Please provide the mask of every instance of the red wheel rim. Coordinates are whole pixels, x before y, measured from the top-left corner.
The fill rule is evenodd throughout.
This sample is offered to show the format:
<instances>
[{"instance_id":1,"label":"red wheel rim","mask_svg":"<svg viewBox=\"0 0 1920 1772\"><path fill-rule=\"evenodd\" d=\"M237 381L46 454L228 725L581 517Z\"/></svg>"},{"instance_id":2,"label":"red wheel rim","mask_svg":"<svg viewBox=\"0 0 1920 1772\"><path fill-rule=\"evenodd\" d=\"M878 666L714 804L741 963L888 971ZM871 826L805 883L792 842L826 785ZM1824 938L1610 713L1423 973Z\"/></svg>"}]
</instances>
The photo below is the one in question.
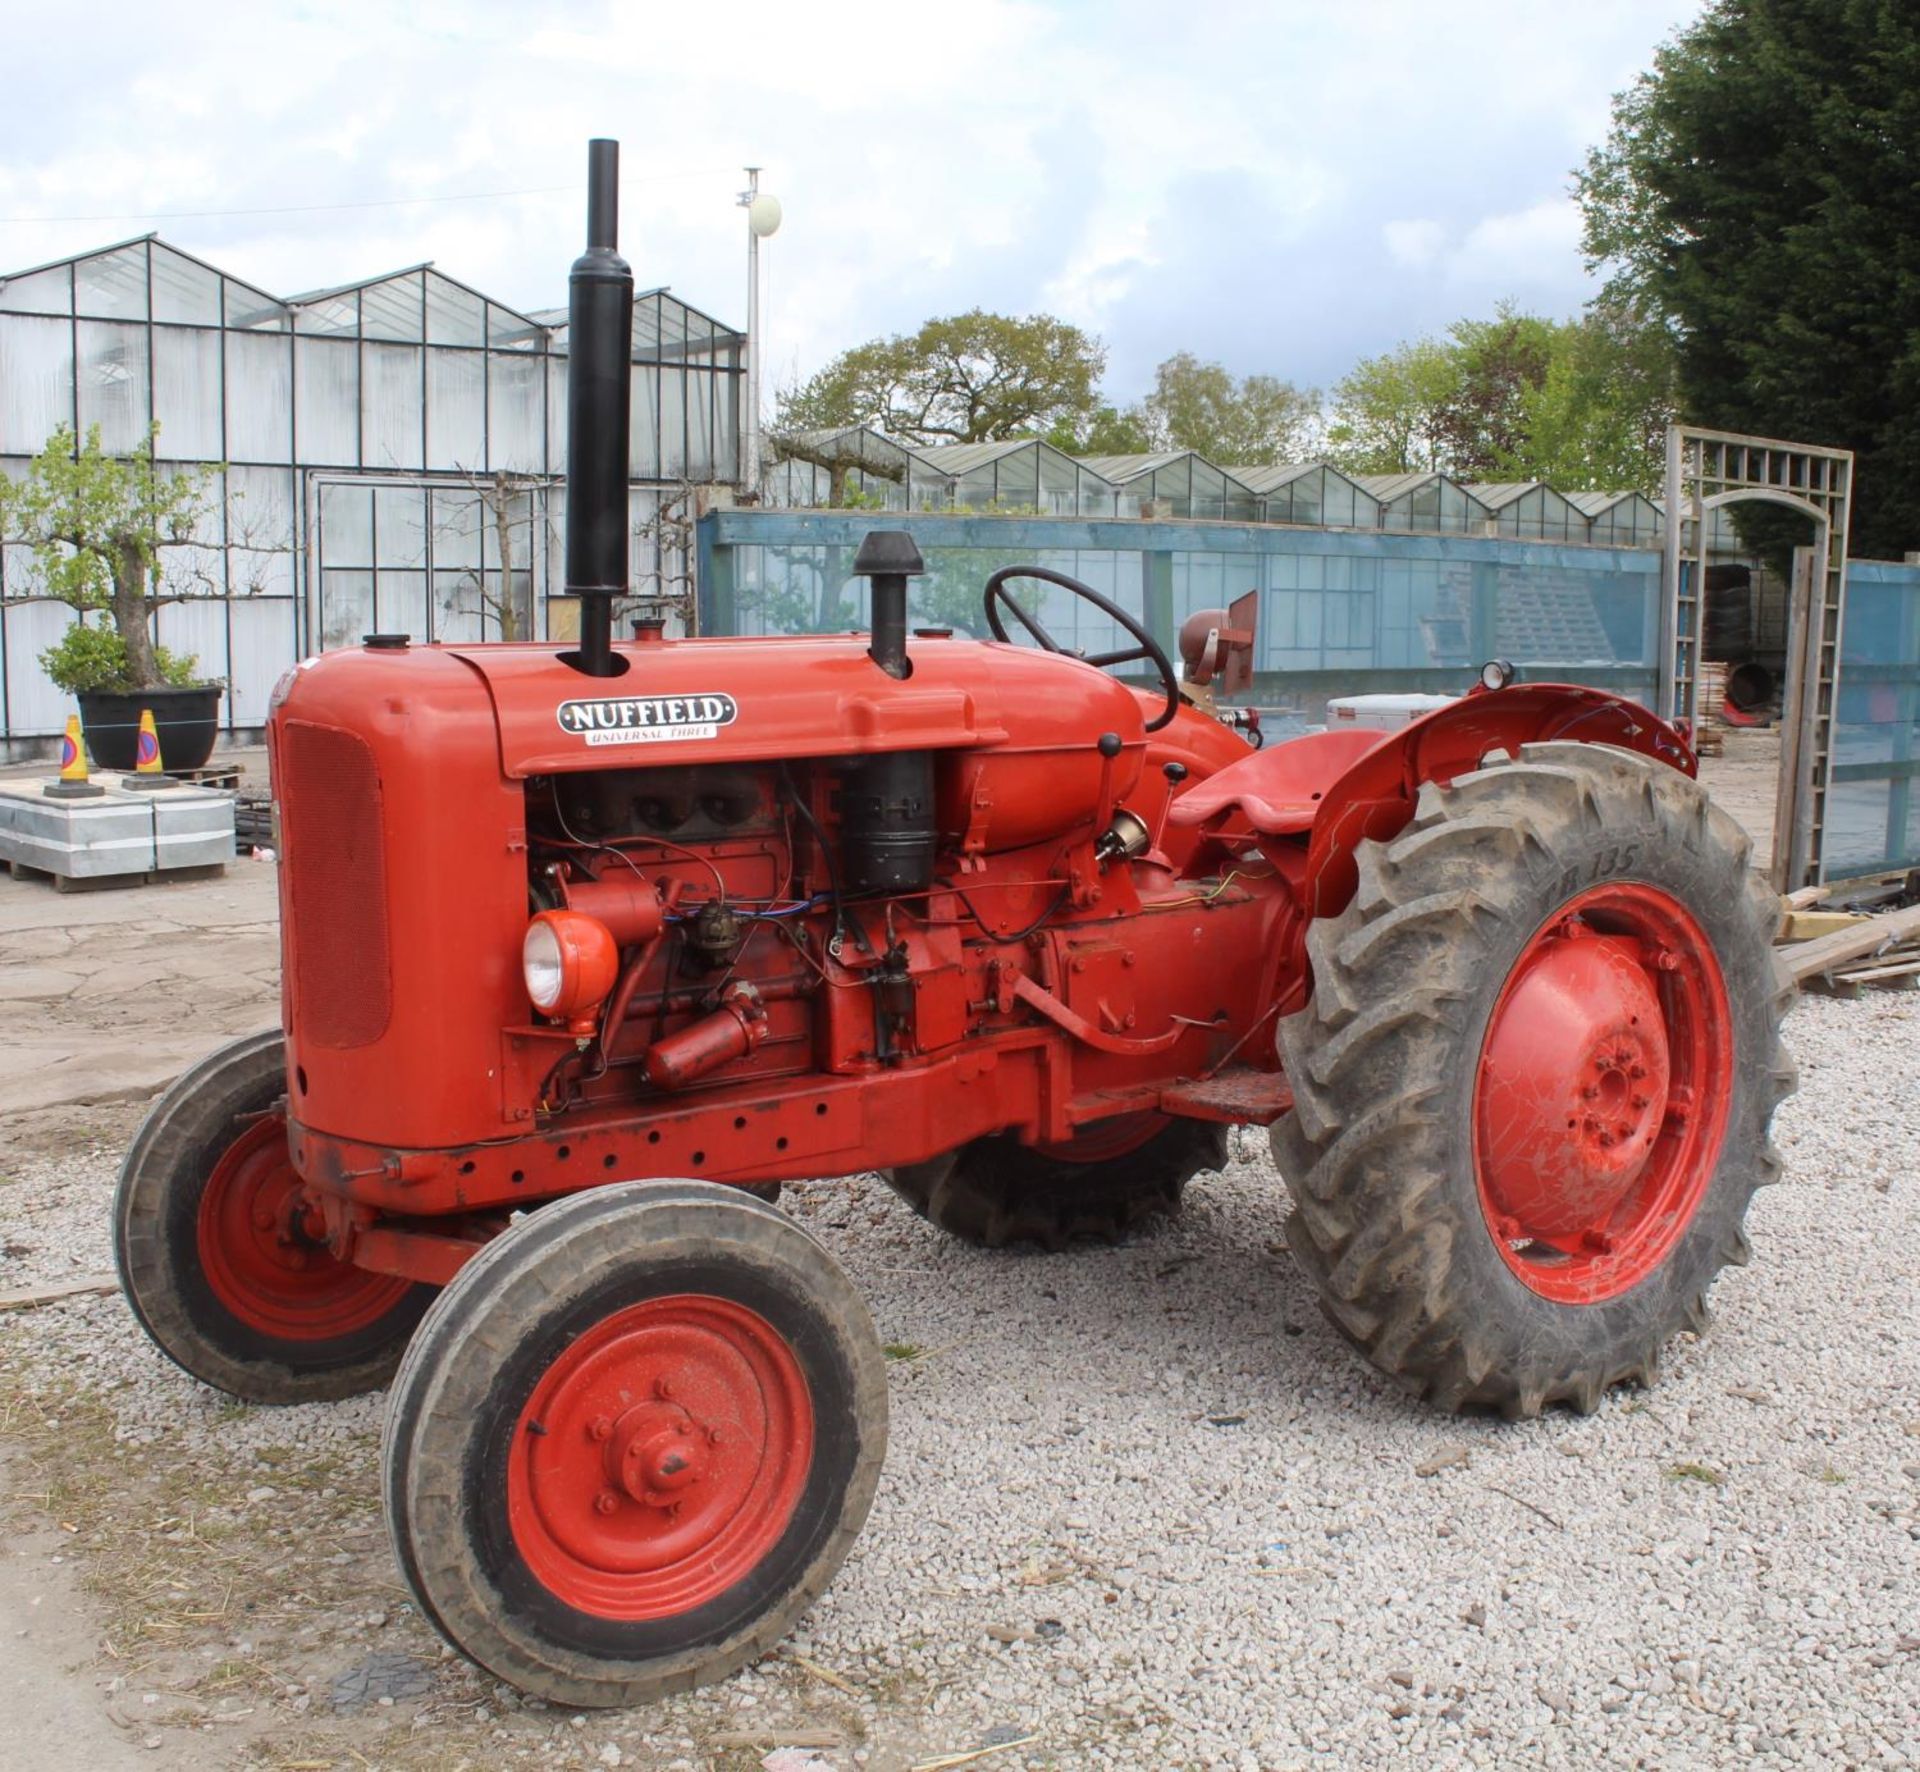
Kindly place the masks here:
<instances>
[{"instance_id":1,"label":"red wheel rim","mask_svg":"<svg viewBox=\"0 0 1920 1772\"><path fill-rule=\"evenodd\" d=\"M304 1199L304 1183L289 1158L284 1117L269 1113L252 1124L221 1154L202 1194L196 1223L201 1270L216 1299L231 1315L250 1328L283 1341L322 1342L353 1334L378 1322L399 1304L412 1284L403 1278L370 1272L337 1260L326 1246L324 1220Z\"/></svg>"},{"instance_id":2,"label":"red wheel rim","mask_svg":"<svg viewBox=\"0 0 1920 1772\"><path fill-rule=\"evenodd\" d=\"M1592 888L1567 902L1532 936L1508 975L1482 1042L1473 1107L1473 1150L1478 1195L1487 1227L1508 1269L1537 1294L1561 1303L1595 1304L1620 1296L1658 1269L1690 1225L1718 1164L1727 1122L1733 1049L1726 987L1710 943L1694 917L1671 894L1641 883L1615 883Z\"/></svg>"},{"instance_id":3,"label":"red wheel rim","mask_svg":"<svg viewBox=\"0 0 1920 1772\"><path fill-rule=\"evenodd\" d=\"M619 1310L572 1343L543 1374L519 1417L508 1463L508 1519L515 1546L533 1574L550 1593L579 1611L614 1620L637 1621L677 1616L718 1597L746 1576L777 1544L794 1515L811 1467L815 1424L810 1393L788 1342L760 1315L725 1298L688 1294L654 1299Z\"/></svg>"},{"instance_id":4,"label":"red wheel rim","mask_svg":"<svg viewBox=\"0 0 1920 1772\"><path fill-rule=\"evenodd\" d=\"M1163 1117L1153 1112L1123 1115L1085 1125L1069 1141L1054 1143L1037 1143L1031 1148L1047 1159L1075 1164L1093 1164L1114 1161L1142 1147L1158 1133L1164 1123Z\"/></svg>"}]
</instances>

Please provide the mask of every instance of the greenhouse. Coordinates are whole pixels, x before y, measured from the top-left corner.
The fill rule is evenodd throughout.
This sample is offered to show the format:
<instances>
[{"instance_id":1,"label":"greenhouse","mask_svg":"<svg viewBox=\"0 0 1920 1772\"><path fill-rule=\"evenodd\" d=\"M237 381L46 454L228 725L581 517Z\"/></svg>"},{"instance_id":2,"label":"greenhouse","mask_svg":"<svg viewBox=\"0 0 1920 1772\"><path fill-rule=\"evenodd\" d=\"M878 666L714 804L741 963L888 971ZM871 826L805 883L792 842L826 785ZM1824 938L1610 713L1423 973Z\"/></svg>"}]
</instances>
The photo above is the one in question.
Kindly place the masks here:
<instances>
[{"instance_id":1,"label":"greenhouse","mask_svg":"<svg viewBox=\"0 0 1920 1772\"><path fill-rule=\"evenodd\" d=\"M1379 527L1384 530L1401 532L1485 534L1494 514L1460 484L1434 471L1379 476L1357 475L1358 484L1380 502Z\"/></svg>"},{"instance_id":2,"label":"greenhouse","mask_svg":"<svg viewBox=\"0 0 1920 1772\"><path fill-rule=\"evenodd\" d=\"M1637 491L1615 492L1594 491L1568 494L1568 500L1588 522L1588 539L1596 545L1623 546L1659 546L1664 533L1664 516L1660 506L1652 499Z\"/></svg>"},{"instance_id":3,"label":"greenhouse","mask_svg":"<svg viewBox=\"0 0 1920 1772\"><path fill-rule=\"evenodd\" d=\"M930 485L943 476L950 486L948 504L951 508L1020 510L1060 516L1103 516L1115 514L1116 487L1091 467L1039 439L993 443L967 444L920 449L911 477L916 487L925 473ZM937 508L916 498L914 509Z\"/></svg>"},{"instance_id":4,"label":"greenhouse","mask_svg":"<svg viewBox=\"0 0 1920 1772\"><path fill-rule=\"evenodd\" d=\"M273 683L300 656L378 628L429 638L475 639L549 632L547 598L559 590L566 363L565 310L522 313L427 265L279 298L151 235L0 279L0 473L18 479L57 428L98 429L108 452L132 451L156 422L158 464L201 476L210 508L195 535L162 551L168 590L182 593L157 616L158 639L228 685L222 718L231 729L260 727ZM685 486L736 480L743 336L666 291L637 296L633 334L633 518L637 593L684 593ZM73 617L42 593L32 554L14 538L0 538L0 737L57 734L70 705L37 664ZM572 609L559 604L553 631L563 631Z\"/></svg>"},{"instance_id":5,"label":"greenhouse","mask_svg":"<svg viewBox=\"0 0 1920 1772\"><path fill-rule=\"evenodd\" d=\"M1235 468L1235 476L1260 499L1262 521L1313 526L1371 529L1378 527L1380 502L1346 474L1326 462Z\"/></svg>"},{"instance_id":6,"label":"greenhouse","mask_svg":"<svg viewBox=\"0 0 1920 1772\"><path fill-rule=\"evenodd\" d=\"M856 502L863 508L901 510L908 508L908 473L916 457L906 447L870 427L864 425L790 433L770 438L760 491L761 503L778 508L843 508Z\"/></svg>"},{"instance_id":7,"label":"greenhouse","mask_svg":"<svg viewBox=\"0 0 1920 1772\"><path fill-rule=\"evenodd\" d=\"M1588 541L1591 532L1587 518L1569 499L1541 482L1514 482L1510 483L1469 483L1467 490L1495 515L1499 534L1525 539L1560 541Z\"/></svg>"},{"instance_id":8,"label":"greenhouse","mask_svg":"<svg viewBox=\"0 0 1920 1772\"><path fill-rule=\"evenodd\" d=\"M1115 486L1115 515L1140 516L1150 509L1158 514L1179 518L1251 521L1259 517L1257 496L1238 478L1213 465L1195 451L1183 450L1143 454L1079 457L1082 465Z\"/></svg>"}]
</instances>

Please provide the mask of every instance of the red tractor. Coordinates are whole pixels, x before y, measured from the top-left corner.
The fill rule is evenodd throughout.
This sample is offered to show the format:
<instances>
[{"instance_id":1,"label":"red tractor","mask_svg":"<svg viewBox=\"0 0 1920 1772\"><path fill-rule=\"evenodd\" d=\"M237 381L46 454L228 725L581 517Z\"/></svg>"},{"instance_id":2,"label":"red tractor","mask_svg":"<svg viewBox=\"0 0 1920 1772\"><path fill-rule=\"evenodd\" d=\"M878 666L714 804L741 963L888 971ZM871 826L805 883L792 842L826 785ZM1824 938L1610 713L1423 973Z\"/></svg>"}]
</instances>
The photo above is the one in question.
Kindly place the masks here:
<instances>
[{"instance_id":1,"label":"red tractor","mask_svg":"<svg viewBox=\"0 0 1920 1772\"><path fill-rule=\"evenodd\" d=\"M1777 1173L1768 1120L1791 1081L1769 948L1776 902L1747 866L1747 841L1698 786L1685 734L1633 704L1583 687L1484 685L1400 732L1326 731L1259 749L1182 701L1173 665L1137 618L1061 574L1032 571L1114 622L1127 639L1091 659L1066 651L998 571L984 586L992 642L907 630L908 535L870 534L855 569L871 579L870 635L611 642L611 602L626 591L629 272L614 250L613 144L594 144L589 252L573 268L567 578L583 609L580 644L414 645L395 635L304 662L275 692L269 739L280 818L285 1026L215 1053L162 1097L127 1155L115 1213L124 1289L151 1338L193 1376L257 1403L332 1399L392 1382L382 1467L394 1552L424 1615L473 1660L524 1689L573 1705L628 1703L716 1678L769 1648L827 1585L866 1517L886 1447L886 1378L868 1313L830 1253L772 1203L782 1181L873 1171L941 1229L982 1244L1110 1237L1176 1204L1236 1124L1266 1124L1294 1203L1287 1234L1333 1321L1380 1369L1445 1410L1593 1409L1610 1385L1647 1379L1742 1241L1749 1195ZM1150 691L1106 674L1146 666Z\"/></svg>"}]
</instances>

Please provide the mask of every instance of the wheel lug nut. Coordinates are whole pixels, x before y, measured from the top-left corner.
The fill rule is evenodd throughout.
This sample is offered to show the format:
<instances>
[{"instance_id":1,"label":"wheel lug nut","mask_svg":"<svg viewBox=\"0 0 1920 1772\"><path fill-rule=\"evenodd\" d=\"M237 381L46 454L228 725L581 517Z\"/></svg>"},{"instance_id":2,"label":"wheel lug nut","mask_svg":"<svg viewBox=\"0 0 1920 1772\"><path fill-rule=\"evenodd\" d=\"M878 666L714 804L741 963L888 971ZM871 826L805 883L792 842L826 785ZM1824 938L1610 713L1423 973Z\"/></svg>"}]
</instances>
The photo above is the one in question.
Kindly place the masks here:
<instances>
[{"instance_id":1,"label":"wheel lug nut","mask_svg":"<svg viewBox=\"0 0 1920 1772\"><path fill-rule=\"evenodd\" d=\"M708 1436L709 1444L718 1447L724 1442L721 1428L716 1427L709 1430Z\"/></svg>"},{"instance_id":2,"label":"wheel lug nut","mask_svg":"<svg viewBox=\"0 0 1920 1772\"><path fill-rule=\"evenodd\" d=\"M594 1504L595 1511L602 1516L610 1515L618 1507L618 1497L612 1490L602 1490L596 1497Z\"/></svg>"},{"instance_id":3,"label":"wheel lug nut","mask_svg":"<svg viewBox=\"0 0 1920 1772\"><path fill-rule=\"evenodd\" d=\"M274 1223L274 1215L270 1209L262 1207L255 1209L252 1215L252 1223L257 1229L264 1230L271 1229Z\"/></svg>"},{"instance_id":4,"label":"wheel lug nut","mask_svg":"<svg viewBox=\"0 0 1920 1772\"><path fill-rule=\"evenodd\" d=\"M662 1400L670 1399L672 1395L672 1388L669 1380L663 1377L656 1379L653 1387L655 1396Z\"/></svg>"},{"instance_id":5,"label":"wheel lug nut","mask_svg":"<svg viewBox=\"0 0 1920 1772\"><path fill-rule=\"evenodd\" d=\"M1636 1094L1631 1099L1631 1105L1637 1110L1644 1111L1650 1104L1650 1097L1644 1094Z\"/></svg>"},{"instance_id":6,"label":"wheel lug nut","mask_svg":"<svg viewBox=\"0 0 1920 1772\"><path fill-rule=\"evenodd\" d=\"M1629 1071L1630 1078L1637 1081L1643 1079L1647 1073L1644 1065L1632 1065Z\"/></svg>"},{"instance_id":7,"label":"wheel lug nut","mask_svg":"<svg viewBox=\"0 0 1920 1772\"><path fill-rule=\"evenodd\" d=\"M587 1430L589 1437L594 1441L603 1442L611 1438L613 1430L613 1424L609 1418L602 1416L595 1419L589 1426Z\"/></svg>"}]
</instances>

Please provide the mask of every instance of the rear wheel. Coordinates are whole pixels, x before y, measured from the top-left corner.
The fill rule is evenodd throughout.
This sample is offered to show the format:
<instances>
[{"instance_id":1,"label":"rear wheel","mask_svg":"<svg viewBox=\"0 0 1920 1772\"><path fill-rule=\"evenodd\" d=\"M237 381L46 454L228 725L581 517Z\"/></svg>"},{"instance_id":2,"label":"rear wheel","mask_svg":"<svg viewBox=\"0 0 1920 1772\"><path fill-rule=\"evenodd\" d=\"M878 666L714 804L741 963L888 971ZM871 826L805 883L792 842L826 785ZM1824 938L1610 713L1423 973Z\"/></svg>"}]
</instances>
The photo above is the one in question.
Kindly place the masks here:
<instances>
[{"instance_id":1,"label":"rear wheel","mask_svg":"<svg viewBox=\"0 0 1920 1772\"><path fill-rule=\"evenodd\" d=\"M1032 1146L1004 1136L978 1140L942 1158L883 1172L884 1179L922 1217L965 1241L993 1248L1027 1240L1058 1251L1077 1238L1113 1242L1152 1216L1177 1211L1187 1182L1199 1171L1223 1167L1226 1157L1225 1126L1143 1112L1087 1126L1068 1144Z\"/></svg>"},{"instance_id":2,"label":"rear wheel","mask_svg":"<svg viewBox=\"0 0 1920 1772\"><path fill-rule=\"evenodd\" d=\"M1743 1220L1753 1190L1779 1173L1767 1126L1794 1077L1777 1032L1788 999L1769 954L1777 900L1746 864L1748 840L1692 780L1634 753L1580 744L1543 744L1422 793L1414 821L1390 842L1362 844L1354 901L1308 933L1315 996L1279 1030L1296 1109L1274 1129L1274 1153L1296 1199L1288 1236L1332 1320L1380 1368L1445 1407L1489 1407L1527 1416L1558 1400L1589 1411L1612 1383L1656 1377L1663 1346L1678 1329L1704 1326L1706 1289L1722 1266L1747 1259Z\"/></svg>"},{"instance_id":3,"label":"rear wheel","mask_svg":"<svg viewBox=\"0 0 1920 1772\"><path fill-rule=\"evenodd\" d=\"M884 1362L863 1302L831 1256L790 1218L734 1189L696 1182L640 1182L603 1188L555 1202L493 1241L461 1271L424 1322L393 1385L383 1449L387 1516L398 1562L423 1611L455 1646L490 1672L550 1701L587 1706L633 1704L716 1680L769 1649L828 1585L865 1520L884 1458L887 1416Z\"/></svg>"},{"instance_id":4,"label":"rear wheel","mask_svg":"<svg viewBox=\"0 0 1920 1772\"><path fill-rule=\"evenodd\" d=\"M161 1096L137 1135L123 1164L114 1213L115 1254L122 1286L137 1319L162 1350L193 1377L251 1402L284 1403L331 1400L378 1387L389 1376L433 1295L431 1287L357 1268L333 1258L287 1150L283 1037L277 1029L228 1044L186 1073Z\"/></svg>"}]
</instances>

